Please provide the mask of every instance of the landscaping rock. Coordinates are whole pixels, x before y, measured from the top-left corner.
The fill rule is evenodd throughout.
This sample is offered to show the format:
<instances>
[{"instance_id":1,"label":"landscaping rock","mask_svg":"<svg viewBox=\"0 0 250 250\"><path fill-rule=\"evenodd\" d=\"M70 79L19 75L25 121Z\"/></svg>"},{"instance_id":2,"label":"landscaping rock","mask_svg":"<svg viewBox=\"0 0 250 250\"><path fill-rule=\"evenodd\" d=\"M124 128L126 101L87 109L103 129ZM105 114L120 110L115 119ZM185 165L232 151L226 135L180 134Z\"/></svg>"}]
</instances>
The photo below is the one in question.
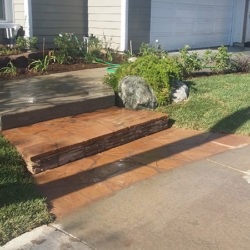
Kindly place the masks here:
<instances>
[{"instance_id":1,"label":"landscaping rock","mask_svg":"<svg viewBox=\"0 0 250 250\"><path fill-rule=\"evenodd\" d=\"M139 110L140 109L155 109L157 106L157 100L155 95L152 89L145 81L145 80L140 77L136 76L127 76L120 81L118 89L118 94L124 106L129 109Z\"/></svg>"},{"instance_id":2,"label":"landscaping rock","mask_svg":"<svg viewBox=\"0 0 250 250\"><path fill-rule=\"evenodd\" d=\"M130 57L128 60L129 63L132 63L136 61L137 59L137 57Z\"/></svg>"},{"instance_id":3,"label":"landscaping rock","mask_svg":"<svg viewBox=\"0 0 250 250\"><path fill-rule=\"evenodd\" d=\"M188 99L189 92L189 88L188 87L185 83L181 82L177 82L176 84L176 88L172 91L172 101L176 103L178 103Z\"/></svg>"}]
</instances>

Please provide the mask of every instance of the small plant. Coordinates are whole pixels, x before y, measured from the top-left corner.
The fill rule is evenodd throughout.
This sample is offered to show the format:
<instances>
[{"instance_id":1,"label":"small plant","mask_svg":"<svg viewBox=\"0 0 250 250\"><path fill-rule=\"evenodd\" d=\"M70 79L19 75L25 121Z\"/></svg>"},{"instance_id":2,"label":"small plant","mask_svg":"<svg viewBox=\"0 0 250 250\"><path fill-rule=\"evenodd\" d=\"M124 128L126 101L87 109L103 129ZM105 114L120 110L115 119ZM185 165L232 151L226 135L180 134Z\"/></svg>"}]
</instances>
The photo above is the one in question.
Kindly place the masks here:
<instances>
[{"instance_id":1,"label":"small plant","mask_svg":"<svg viewBox=\"0 0 250 250\"><path fill-rule=\"evenodd\" d=\"M139 49L139 54L142 56L153 55L157 55L163 57L167 55L167 52L162 49L161 47L162 46L158 44L158 41L155 41L157 42L153 45L148 44L144 43L142 43Z\"/></svg>"},{"instance_id":2,"label":"small plant","mask_svg":"<svg viewBox=\"0 0 250 250\"><path fill-rule=\"evenodd\" d=\"M1 57L3 54L3 56L5 55L9 56L7 55L15 55L20 53L20 50L17 48L0 48L0 53Z\"/></svg>"},{"instance_id":3,"label":"small plant","mask_svg":"<svg viewBox=\"0 0 250 250\"><path fill-rule=\"evenodd\" d=\"M17 47L21 50L23 51L28 50L32 50L37 48L38 38L36 37L30 37L28 38L22 37L21 36L17 38L16 43Z\"/></svg>"},{"instance_id":4,"label":"small plant","mask_svg":"<svg viewBox=\"0 0 250 250\"><path fill-rule=\"evenodd\" d=\"M70 64L75 62L75 61L79 59L83 59L87 52L86 44L83 40L82 43L75 34L71 33L60 33L54 40L54 42L57 47L56 57L60 58L60 63Z\"/></svg>"},{"instance_id":5,"label":"small plant","mask_svg":"<svg viewBox=\"0 0 250 250\"><path fill-rule=\"evenodd\" d=\"M33 50L33 49L37 49L38 39L37 37L29 37L31 38L26 38L26 44L27 48Z\"/></svg>"},{"instance_id":6,"label":"small plant","mask_svg":"<svg viewBox=\"0 0 250 250\"><path fill-rule=\"evenodd\" d=\"M26 39L23 37L18 37L16 41L16 44L19 49L23 51L26 49Z\"/></svg>"},{"instance_id":7,"label":"small plant","mask_svg":"<svg viewBox=\"0 0 250 250\"><path fill-rule=\"evenodd\" d=\"M105 59L109 62L113 62L114 58L113 59L113 54L114 50L112 48L111 50L112 44L112 38L108 39L107 38L104 34L104 36L102 45L104 52L105 50Z\"/></svg>"},{"instance_id":8,"label":"small plant","mask_svg":"<svg viewBox=\"0 0 250 250\"><path fill-rule=\"evenodd\" d=\"M242 54L240 54L238 55L232 59L232 62L237 72L250 72L250 57Z\"/></svg>"},{"instance_id":9,"label":"small plant","mask_svg":"<svg viewBox=\"0 0 250 250\"><path fill-rule=\"evenodd\" d=\"M106 57L108 61L108 62L112 62L113 60L112 50L108 48L106 50Z\"/></svg>"},{"instance_id":10,"label":"small plant","mask_svg":"<svg viewBox=\"0 0 250 250\"><path fill-rule=\"evenodd\" d=\"M207 49L209 50L206 50L202 58L202 59L204 66L209 66L213 64L215 56L215 54L211 49Z\"/></svg>"},{"instance_id":11,"label":"small plant","mask_svg":"<svg viewBox=\"0 0 250 250\"><path fill-rule=\"evenodd\" d=\"M183 49L180 50L180 65L182 69L183 73L184 76L187 77L191 75L194 71L198 71L202 69L202 59L199 57L198 52L189 52L190 48L187 44Z\"/></svg>"},{"instance_id":12,"label":"small plant","mask_svg":"<svg viewBox=\"0 0 250 250\"><path fill-rule=\"evenodd\" d=\"M96 57L100 56L102 47L103 47L102 43L99 39L99 38L96 37L91 34L92 35L88 38L87 45L87 50L88 54L93 55L91 56Z\"/></svg>"},{"instance_id":13,"label":"small plant","mask_svg":"<svg viewBox=\"0 0 250 250\"><path fill-rule=\"evenodd\" d=\"M216 54L215 52L214 58L215 70L213 71L227 73L234 71L234 69L231 58L232 58L232 54L230 53L228 53L228 51L227 47L222 46L218 48L218 52Z\"/></svg>"},{"instance_id":14,"label":"small plant","mask_svg":"<svg viewBox=\"0 0 250 250\"><path fill-rule=\"evenodd\" d=\"M7 66L0 69L0 73L4 76L7 77L5 76L10 77L15 77L17 74L17 69L11 61L7 64Z\"/></svg>"},{"instance_id":15,"label":"small plant","mask_svg":"<svg viewBox=\"0 0 250 250\"><path fill-rule=\"evenodd\" d=\"M133 51L132 53L131 50L127 50L125 51L124 52L124 56L127 60L129 58L134 57Z\"/></svg>"},{"instance_id":16,"label":"small plant","mask_svg":"<svg viewBox=\"0 0 250 250\"><path fill-rule=\"evenodd\" d=\"M28 68L35 72L46 72L50 63L56 61L56 58L54 56L50 56L46 55L41 61L41 59L37 60L34 61L29 64Z\"/></svg>"}]
</instances>

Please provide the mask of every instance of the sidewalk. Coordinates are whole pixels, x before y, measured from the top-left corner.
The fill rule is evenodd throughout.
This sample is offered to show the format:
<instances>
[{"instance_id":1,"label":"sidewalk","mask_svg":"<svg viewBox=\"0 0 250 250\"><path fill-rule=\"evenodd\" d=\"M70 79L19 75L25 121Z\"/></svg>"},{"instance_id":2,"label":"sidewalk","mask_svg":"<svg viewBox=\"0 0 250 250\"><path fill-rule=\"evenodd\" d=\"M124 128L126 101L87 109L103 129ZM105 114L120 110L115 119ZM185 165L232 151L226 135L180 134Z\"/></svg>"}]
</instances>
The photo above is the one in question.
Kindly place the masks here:
<instances>
[{"instance_id":1,"label":"sidewalk","mask_svg":"<svg viewBox=\"0 0 250 250\"><path fill-rule=\"evenodd\" d=\"M171 249L189 249L193 250L208 249L249 249L250 241L250 195L250 138L236 135L223 135L172 128L89 158L84 162L97 163L93 173L99 181L93 180L86 185L85 177L86 170L78 174L78 178L71 179L75 176L67 167L53 170L42 174L40 185L44 181L43 190L47 195L51 194L51 201L54 207L53 211L58 215L57 221L52 225L27 233L24 240L22 236L6 244L2 249L64 249L67 245L68 249L96 249L100 250L125 249ZM60 177L66 186L58 195L53 188L60 187L53 179ZM85 193L94 197L86 203ZM88 168L81 161L78 167ZM62 171L56 177L54 171ZM67 179L71 183L67 191ZM118 167L122 164L123 171ZM74 171L79 171L75 165ZM104 169L112 171L107 173ZM81 186L80 180L85 184Z\"/></svg>"}]
</instances>

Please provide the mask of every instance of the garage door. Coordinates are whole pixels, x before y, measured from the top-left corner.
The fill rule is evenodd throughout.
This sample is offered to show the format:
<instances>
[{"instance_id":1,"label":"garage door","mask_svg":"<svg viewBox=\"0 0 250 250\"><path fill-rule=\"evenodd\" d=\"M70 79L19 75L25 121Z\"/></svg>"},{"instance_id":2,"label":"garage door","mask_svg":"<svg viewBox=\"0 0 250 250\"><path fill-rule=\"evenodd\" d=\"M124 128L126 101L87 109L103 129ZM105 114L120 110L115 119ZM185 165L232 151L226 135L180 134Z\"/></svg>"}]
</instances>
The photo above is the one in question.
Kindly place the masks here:
<instances>
[{"instance_id":1,"label":"garage door","mask_svg":"<svg viewBox=\"0 0 250 250\"><path fill-rule=\"evenodd\" d=\"M193 48L198 48L225 45L230 45L233 16L233 0L152 0L150 41L152 43L158 40L163 47L168 50L174 50L182 48L185 45L189 45Z\"/></svg>"}]
</instances>

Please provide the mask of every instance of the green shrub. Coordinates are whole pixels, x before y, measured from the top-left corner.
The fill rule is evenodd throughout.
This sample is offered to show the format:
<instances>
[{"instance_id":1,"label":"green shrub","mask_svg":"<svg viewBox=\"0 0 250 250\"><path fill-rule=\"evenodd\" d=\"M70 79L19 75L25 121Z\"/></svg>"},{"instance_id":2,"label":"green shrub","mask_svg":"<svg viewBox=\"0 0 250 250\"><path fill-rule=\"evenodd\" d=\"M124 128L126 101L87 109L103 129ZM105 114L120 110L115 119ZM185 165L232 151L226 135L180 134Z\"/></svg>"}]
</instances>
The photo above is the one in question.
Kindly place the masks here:
<instances>
[{"instance_id":1,"label":"green shrub","mask_svg":"<svg viewBox=\"0 0 250 250\"><path fill-rule=\"evenodd\" d=\"M194 72L199 71L203 68L208 68L212 70L213 72L218 73L228 73L237 71L237 63L232 60L232 54L228 52L228 48L223 46L219 47L217 51L207 50L205 52L202 56L197 53L199 52L189 52L190 47L188 45L181 49L180 52L180 65L182 69L184 77L188 77L189 76ZM239 62L238 68L242 68L246 66L242 60L241 62Z\"/></svg>"},{"instance_id":2,"label":"green shrub","mask_svg":"<svg viewBox=\"0 0 250 250\"><path fill-rule=\"evenodd\" d=\"M21 50L25 50L26 48L26 41L24 37L18 37L16 41L16 43L17 47Z\"/></svg>"},{"instance_id":3,"label":"green shrub","mask_svg":"<svg viewBox=\"0 0 250 250\"><path fill-rule=\"evenodd\" d=\"M228 73L234 71L234 66L231 59L232 59L232 54L230 53L228 53L228 48L223 46L222 46L220 47L219 47L217 52L215 53L214 57L215 71L218 72Z\"/></svg>"},{"instance_id":4,"label":"green shrub","mask_svg":"<svg viewBox=\"0 0 250 250\"><path fill-rule=\"evenodd\" d=\"M35 49L37 48L38 38L36 37L27 37L29 38L22 37L18 37L16 41L16 43L17 47L21 50L23 50L23 51L28 49L29 50Z\"/></svg>"},{"instance_id":5,"label":"green shrub","mask_svg":"<svg viewBox=\"0 0 250 250\"><path fill-rule=\"evenodd\" d=\"M60 33L54 40L54 42L58 50L57 49L56 56L60 59L58 60L61 64L63 63L68 64L73 63L78 59L83 59L86 54L86 44L82 41L80 41L76 35L72 33Z\"/></svg>"},{"instance_id":6,"label":"green shrub","mask_svg":"<svg viewBox=\"0 0 250 250\"><path fill-rule=\"evenodd\" d=\"M105 78L104 82L111 86L117 92L119 81L124 77L130 75L136 75L142 77L152 88L157 96L157 100L159 105L164 105L170 102L171 84L178 80L182 79L181 71L178 63L175 58L171 58L167 56L162 58L154 54L144 56L140 57L133 63L125 64L118 68L116 72L112 74L110 74Z\"/></svg>"},{"instance_id":7,"label":"green shrub","mask_svg":"<svg viewBox=\"0 0 250 250\"><path fill-rule=\"evenodd\" d=\"M182 69L182 70L184 77L186 77L190 76L193 72L198 71L202 69L202 59L199 57L198 52L189 52L190 47L187 45L182 49L180 51L180 66Z\"/></svg>"},{"instance_id":8,"label":"green shrub","mask_svg":"<svg viewBox=\"0 0 250 250\"><path fill-rule=\"evenodd\" d=\"M30 49L37 49L38 38L36 37L31 37L27 39L27 47Z\"/></svg>"}]
</instances>

